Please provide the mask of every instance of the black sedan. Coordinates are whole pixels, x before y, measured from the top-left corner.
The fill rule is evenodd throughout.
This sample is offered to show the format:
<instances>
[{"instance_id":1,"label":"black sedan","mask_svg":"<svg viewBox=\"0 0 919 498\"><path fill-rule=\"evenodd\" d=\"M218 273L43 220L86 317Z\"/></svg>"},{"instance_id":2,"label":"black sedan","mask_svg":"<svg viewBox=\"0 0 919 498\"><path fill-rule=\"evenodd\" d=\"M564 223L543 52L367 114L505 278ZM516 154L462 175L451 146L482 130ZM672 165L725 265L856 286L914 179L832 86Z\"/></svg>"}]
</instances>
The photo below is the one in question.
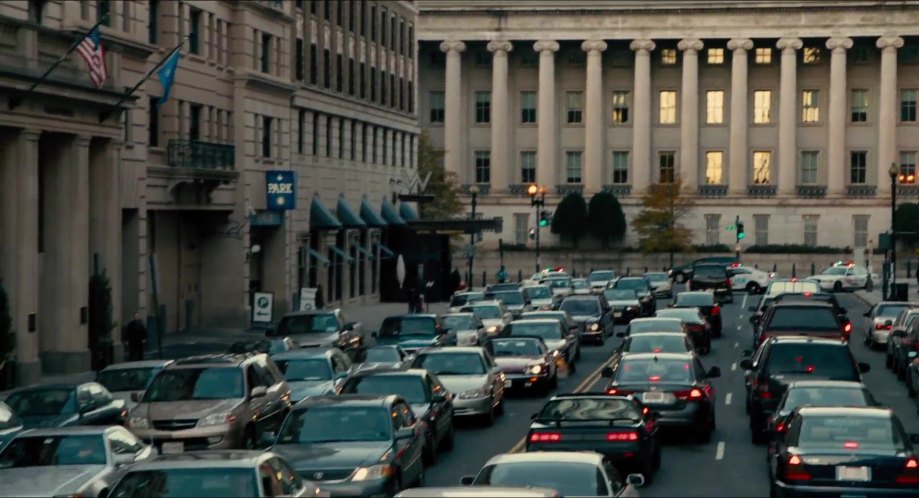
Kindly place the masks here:
<instances>
[{"instance_id":1,"label":"black sedan","mask_svg":"<svg viewBox=\"0 0 919 498\"><path fill-rule=\"evenodd\" d=\"M314 481L324 490L338 496L390 496L412 485L422 486L424 482L424 429L422 423L418 423L407 402L399 396L349 396L310 397L294 406L276 435L267 433L262 436L272 445L271 451L284 457L302 479Z\"/></svg>"},{"instance_id":2,"label":"black sedan","mask_svg":"<svg viewBox=\"0 0 919 498\"><path fill-rule=\"evenodd\" d=\"M605 343L606 338L612 335L614 331L614 326L611 309L605 297L601 295L573 295L565 298L559 306L559 310L569 313L581 326L581 341L591 340L601 345Z\"/></svg>"},{"instance_id":3,"label":"black sedan","mask_svg":"<svg viewBox=\"0 0 919 498\"><path fill-rule=\"evenodd\" d=\"M722 336L722 323L721 308L715 298L714 293L706 291L679 292L671 306L673 308L698 308L705 317L711 328L712 336L717 338Z\"/></svg>"},{"instance_id":4,"label":"black sedan","mask_svg":"<svg viewBox=\"0 0 919 498\"><path fill-rule=\"evenodd\" d=\"M617 396L607 396L600 394L563 394L555 396L537 413L532 416L526 446L526 451L595 451L609 457L620 469L622 474L639 473L644 475L646 483L651 483L653 471L659 468L661 460L661 450L656 420L658 416L633 397Z\"/></svg>"},{"instance_id":5,"label":"black sedan","mask_svg":"<svg viewBox=\"0 0 919 498\"><path fill-rule=\"evenodd\" d=\"M397 394L409 403L413 412L425 426L425 459L428 464L436 463L440 447L451 451L454 444L454 417L453 396L434 374L422 369L406 369L398 371L368 371L358 372L344 383L338 393L343 394L361 394L380 395Z\"/></svg>"},{"instance_id":6,"label":"black sedan","mask_svg":"<svg viewBox=\"0 0 919 498\"><path fill-rule=\"evenodd\" d=\"M653 291L648 281L643 277L622 277L615 281L610 287L614 289L626 289L636 291L641 305L641 316L652 316L656 310L656 301L653 296Z\"/></svg>"},{"instance_id":7,"label":"black sedan","mask_svg":"<svg viewBox=\"0 0 919 498\"><path fill-rule=\"evenodd\" d=\"M634 395L652 410L660 413L658 424L662 427L679 427L695 434L701 442L709 442L715 430L715 392L710 380L721 376L720 369L714 366L706 372L697 356L691 353L631 353L623 355L617 366L603 368L602 375L610 380L606 388L607 395Z\"/></svg>"},{"instance_id":8,"label":"black sedan","mask_svg":"<svg viewBox=\"0 0 919 498\"><path fill-rule=\"evenodd\" d=\"M625 338L620 346L613 350L613 355L612 362L617 362L623 353L692 353L695 349L692 341L685 333L673 333L653 332L649 333L639 334Z\"/></svg>"},{"instance_id":9,"label":"black sedan","mask_svg":"<svg viewBox=\"0 0 919 498\"><path fill-rule=\"evenodd\" d=\"M657 311L654 317L661 318L678 318L685 324L687 333L692 339L700 354L707 354L711 352L711 346L712 334L711 327L704 315L698 308L671 308Z\"/></svg>"},{"instance_id":10,"label":"black sedan","mask_svg":"<svg viewBox=\"0 0 919 498\"><path fill-rule=\"evenodd\" d=\"M770 496L781 498L796 496L885 496L919 496L919 456L914 445L919 444L919 434L906 434L900 421L891 410L871 407L801 407L789 417L788 430L777 440L775 451L768 456L769 472L771 479Z\"/></svg>"},{"instance_id":11,"label":"black sedan","mask_svg":"<svg viewBox=\"0 0 919 498\"><path fill-rule=\"evenodd\" d=\"M123 400L117 399L101 384L94 382L81 383L39 385L18 389L10 393L5 402L18 417L26 429L89 425L123 425L129 413Z\"/></svg>"}]
</instances>

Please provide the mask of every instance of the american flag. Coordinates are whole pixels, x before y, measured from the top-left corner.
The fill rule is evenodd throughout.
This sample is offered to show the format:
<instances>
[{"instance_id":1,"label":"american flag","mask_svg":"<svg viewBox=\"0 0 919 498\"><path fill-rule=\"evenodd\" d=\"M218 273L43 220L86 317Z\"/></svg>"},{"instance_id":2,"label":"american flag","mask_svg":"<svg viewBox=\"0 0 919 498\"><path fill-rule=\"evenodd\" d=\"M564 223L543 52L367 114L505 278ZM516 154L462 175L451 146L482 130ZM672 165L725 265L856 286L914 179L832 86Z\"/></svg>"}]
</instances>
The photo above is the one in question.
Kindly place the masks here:
<instances>
[{"instance_id":1,"label":"american flag","mask_svg":"<svg viewBox=\"0 0 919 498\"><path fill-rule=\"evenodd\" d=\"M101 88L108 76L103 47L101 43L100 34L98 27L92 29L80 43L77 48L77 50L87 64L91 79L97 88Z\"/></svg>"}]
</instances>

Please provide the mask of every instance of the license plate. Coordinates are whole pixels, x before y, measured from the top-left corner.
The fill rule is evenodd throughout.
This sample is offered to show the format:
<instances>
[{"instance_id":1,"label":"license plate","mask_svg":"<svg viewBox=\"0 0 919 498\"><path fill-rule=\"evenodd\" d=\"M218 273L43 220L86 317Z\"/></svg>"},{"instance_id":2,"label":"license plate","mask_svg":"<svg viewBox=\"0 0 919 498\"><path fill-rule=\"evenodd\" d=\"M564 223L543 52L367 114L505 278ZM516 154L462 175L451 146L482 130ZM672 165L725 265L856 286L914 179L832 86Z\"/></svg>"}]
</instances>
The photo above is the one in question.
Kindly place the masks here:
<instances>
[{"instance_id":1,"label":"license plate","mask_svg":"<svg viewBox=\"0 0 919 498\"><path fill-rule=\"evenodd\" d=\"M620 318L622 315L622 313L620 312L614 312L614 317L616 318Z\"/></svg>"},{"instance_id":2,"label":"license plate","mask_svg":"<svg viewBox=\"0 0 919 498\"><path fill-rule=\"evenodd\" d=\"M836 468L836 481L855 481L866 482L871 480L871 476L869 467L860 467L838 466Z\"/></svg>"},{"instance_id":3,"label":"license plate","mask_svg":"<svg viewBox=\"0 0 919 498\"><path fill-rule=\"evenodd\" d=\"M178 454L184 452L184 443L180 441L178 442L165 442L162 444L162 448L161 452L164 454Z\"/></svg>"},{"instance_id":4,"label":"license plate","mask_svg":"<svg viewBox=\"0 0 919 498\"><path fill-rule=\"evenodd\" d=\"M645 392L642 398L644 402L649 403L660 403L664 402L665 397L665 393L655 392Z\"/></svg>"},{"instance_id":5,"label":"license plate","mask_svg":"<svg viewBox=\"0 0 919 498\"><path fill-rule=\"evenodd\" d=\"M511 381L513 380L505 380L505 388L509 388L512 387L513 382Z\"/></svg>"}]
</instances>

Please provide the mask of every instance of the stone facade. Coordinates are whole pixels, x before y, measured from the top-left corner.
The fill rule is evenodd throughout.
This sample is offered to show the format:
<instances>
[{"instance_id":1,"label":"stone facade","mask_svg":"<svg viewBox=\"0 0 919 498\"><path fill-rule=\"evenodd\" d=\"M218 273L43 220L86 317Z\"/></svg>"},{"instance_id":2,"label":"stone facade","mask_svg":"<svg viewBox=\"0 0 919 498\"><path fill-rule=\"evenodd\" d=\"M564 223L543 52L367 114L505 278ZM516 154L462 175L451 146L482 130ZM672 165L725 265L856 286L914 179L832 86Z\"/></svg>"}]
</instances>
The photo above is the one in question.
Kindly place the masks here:
<instances>
[{"instance_id":1,"label":"stone facade","mask_svg":"<svg viewBox=\"0 0 919 498\"><path fill-rule=\"evenodd\" d=\"M565 193L580 190L588 197L603 189L617 193L629 219L637 214L647 185L679 175L698 206L686 223L694 232L697 244L734 243L734 233L726 229L739 215L748 233L743 245L768 243L866 247L890 225L891 162L907 176L916 174L917 140L916 90L919 86L919 2L844 5L828 1L770 2L582 0L561 3L474 1L419 1L420 123L445 150L445 168L458 174L462 184L480 184L479 206L485 217L502 216L504 233L485 234L484 247L494 247L498 242L532 244L526 234L537 218L524 191L526 183L544 184L549 192L546 209L551 211ZM905 200L916 200L916 183L898 186ZM636 236L629 232L626 244L635 246ZM546 232L542 241L554 242Z\"/></svg>"}]
</instances>

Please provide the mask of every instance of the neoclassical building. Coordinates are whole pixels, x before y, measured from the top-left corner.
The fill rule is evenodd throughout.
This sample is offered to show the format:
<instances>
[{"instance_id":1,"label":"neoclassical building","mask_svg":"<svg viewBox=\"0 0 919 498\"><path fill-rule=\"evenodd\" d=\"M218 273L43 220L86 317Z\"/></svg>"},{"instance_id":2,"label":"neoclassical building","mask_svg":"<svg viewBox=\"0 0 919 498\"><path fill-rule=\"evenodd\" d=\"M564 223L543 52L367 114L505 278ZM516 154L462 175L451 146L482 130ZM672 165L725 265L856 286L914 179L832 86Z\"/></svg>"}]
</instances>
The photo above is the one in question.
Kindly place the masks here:
<instances>
[{"instance_id":1,"label":"neoclassical building","mask_svg":"<svg viewBox=\"0 0 919 498\"><path fill-rule=\"evenodd\" d=\"M445 150L445 168L456 173L465 187L478 184L478 205L485 216L503 216L503 233L486 235L485 243L530 243L526 234L536 218L524 188L532 182L548 187L548 211L568 192L581 191L587 198L603 189L617 194L630 219L640 208L640 198L650 184L681 177L697 205L687 222L699 244L734 243L734 233L726 229L739 215L748 235L743 244L796 244L867 247L890 225L891 167L893 163L908 180L896 187L903 200L917 199L916 164L919 147L919 2L744 1L679 1L573 0L564 2L467 0L419 2L420 123ZM632 232L626 243L636 245Z\"/></svg>"}]
</instances>

